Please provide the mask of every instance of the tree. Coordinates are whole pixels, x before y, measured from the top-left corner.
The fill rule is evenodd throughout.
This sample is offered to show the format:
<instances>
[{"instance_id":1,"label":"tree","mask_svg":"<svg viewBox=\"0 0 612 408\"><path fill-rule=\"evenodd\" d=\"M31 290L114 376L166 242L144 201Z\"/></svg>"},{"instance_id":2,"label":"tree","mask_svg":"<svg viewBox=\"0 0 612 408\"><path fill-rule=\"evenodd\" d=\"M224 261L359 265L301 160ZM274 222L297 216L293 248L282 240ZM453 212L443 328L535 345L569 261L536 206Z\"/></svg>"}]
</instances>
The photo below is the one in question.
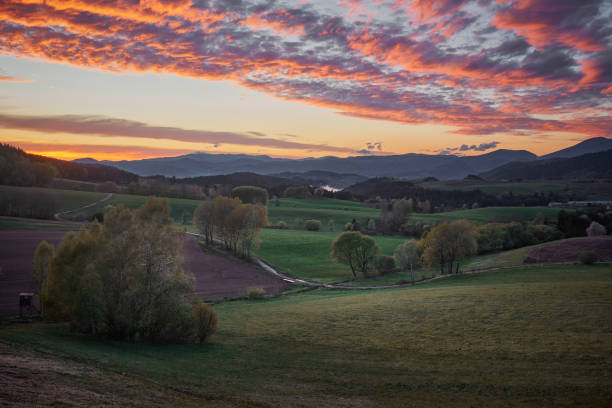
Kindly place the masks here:
<instances>
[{"instance_id":1,"label":"tree","mask_svg":"<svg viewBox=\"0 0 612 408\"><path fill-rule=\"evenodd\" d=\"M592 221L588 228L586 230L587 236L591 237L596 236L602 236L607 234L606 228L602 225L596 221Z\"/></svg>"},{"instance_id":2,"label":"tree","mask_svg":"<svg viewBox=\"0 0 612 408\"><path fill-rule=\"evenodd\" d=\"M193 224L200 233L204 236L206 244L209 244L213 242L214 234L214 228L215 224L213 218L213 208L211 200L207 200L200 203L196 208L194 212L193 219Z\"/></svg>"},{"instance_id":3,"label":"tree","mask_svg":"<svg viewBox=\"0 0 612 408\"><path fill-rule=\"evenodd\" d=\"M44 302L42 298L49 267L54 254L54 248L44 239L37 247L35 252L33 264L33 274L37 284L36 293L38 295L41 308L41 314L44 314L43 307Z\"/></svg>"},{"instance_id":4,"label":"tree","mask_svg":"<svg viewBox=\"0 0 612 408\"><path fill-rule=\"evenodd\" d=\"M423 255L424 262L429 265L439 265L442 274L444 271L444 266L448 264L448 273L452 273L455 261L458 261L472 255L476 254L478 248L476 238L475 226L465 220L458 220L450 223L443 223L431 229L418 244L419 248ZM458 271L458 262L456 266Z\"/></svg>"},{"instance_id":5,"label":"tree","mask_svg":"<svg viewBox=\"0 0 612 408\"><path fill-rule=\"evenodd\" d=\"M132 213L121 205L107 210L104 225L93 222L89 228L83 228L77 233L70 233L66 235L51 258L43 289L44 317L50 319L70 319L73 328L82 332L130 340L145 340L157 342L180 342L192 340L196 335L196 321L192 304L193 277L185 275L181 267L181 252L184 237L182 231L172 226L172 220L167 199L150 197L144 205Z\"/></svg>"},{"instance_id":6,"label":"tree","mask_svg":"<svg viewBox=\"0 0 612 408\"><path fill-rule=\"evenodd\" d=\"M331 244L331 257L334 262L339 263L346 263L350 268L355 279L358 271L367 276L367 269L378 253L380 249L372 238L364 235L357 231L347 231L339 235Z\"/></svg>"},{"instance_id":7,"label":"tree","mask_svg":"<svg viewBox=\"0 0 612 408\"><path fill-rule=\"evenodd\" d=\"M397 247L394 253L394 257L396 261L400 267L404 271L409 269L411 273L411 278L414 284L414 268L418 267L420 262L420 257L418 248L416 240L412 239L404 242Z\"/></svg>"},{"instance_id":8,"label":"tree","mask_svg":"<svg viewBox=\"0 0 612 408\"><path fill-rule=\"evenodd\" d=\"M232 197L236 197L240 199L243 203L248 204L255 204L259 203L265 206L268 202L268 193L266 189L254 186L238 186L233 188L231 193Z\"/></svg>"},{"instance_id":9,"label":"tree","mask_svg":"<svg viewBox=\"0 0 612 408\"><path fill-rule=\"evenodd\" d=\"M402 199L392 201L394 202L390 206L386 202L381 207L381 222L385 229L392 232L399 232L402 225L406 223L413 211L412 200Z\"/></svg>"}]
</instances>

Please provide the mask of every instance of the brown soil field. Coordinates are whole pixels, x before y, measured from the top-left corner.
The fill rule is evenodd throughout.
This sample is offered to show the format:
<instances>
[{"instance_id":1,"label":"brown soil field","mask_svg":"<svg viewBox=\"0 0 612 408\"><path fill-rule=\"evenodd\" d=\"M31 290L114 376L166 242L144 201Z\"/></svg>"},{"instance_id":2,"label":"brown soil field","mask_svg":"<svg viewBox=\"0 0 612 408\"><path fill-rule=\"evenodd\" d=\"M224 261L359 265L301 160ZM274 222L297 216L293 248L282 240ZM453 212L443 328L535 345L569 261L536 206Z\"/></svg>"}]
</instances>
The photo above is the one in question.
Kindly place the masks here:
<instances>
[{"instance_id":1,"label":"brown soil field","mask_svg":"<svg viewBox=\"0 0 612 408\"><path fill-rule=\"evenodd\" d=\"M206 300L217 300L227 297L237 297L244 293L250 285L260 287L270 293L279 293L287 287L286 283L244 262L212 252L203 252L194 236L186 236L183 253L183 268L185 272L193 274L196 278L195 293ZM5 230L0 232L0 266L2 270L0 274L0 316L15 316L19 314L19 292L34 292L35 285L32 275L32 267L33 257L36 247L40 241L45 240L54 245L58 245L66 231L35 230Z\"/></svg>"},{"instance_id":2,"label":"brown soil field","mask_svg":"<svg viewBox=\"0 0 612 408\"><path fill-rule=\"evenodd\" d=\"M592 251L598 254L600 261L608 262L612 262L612 236L608 236L571 238L556 243L540 246L532 249L528 252L527 259L536 262L579 262L579 257L582 252L588 251Z\"/></svg>"}]
</instances>

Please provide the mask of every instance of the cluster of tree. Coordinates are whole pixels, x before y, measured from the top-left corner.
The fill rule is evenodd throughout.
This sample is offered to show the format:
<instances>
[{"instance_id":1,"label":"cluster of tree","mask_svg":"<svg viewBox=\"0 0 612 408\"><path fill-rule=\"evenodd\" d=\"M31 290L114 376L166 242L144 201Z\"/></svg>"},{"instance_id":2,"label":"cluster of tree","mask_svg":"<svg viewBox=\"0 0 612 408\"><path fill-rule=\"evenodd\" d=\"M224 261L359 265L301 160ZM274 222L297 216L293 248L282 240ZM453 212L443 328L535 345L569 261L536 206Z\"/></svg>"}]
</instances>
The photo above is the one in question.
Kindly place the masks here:
<instances>
[{"instance_id":1,"label":"cluster of tree","mask_svg":"<svg viewBox=\"0 0 612 408\"><path fill-rule=\"evenodd\" d=\"M51 219L58 210L59 206L58 201L58 193L53 191L45 191L45 189L32 189L25 188L13 191L8 194L0 194L0 215L32 218Z\"/></svg>"},{"instance_id":2,"label":"cluster of tree","mask_svg":"<svg viewBox=\"0 0 612 408\"><path fill-rule=\"evenodd\" d=\"M388 178L374 178L353 185L332 195L336 198L349 200L356 199L363 201L372 200L377 201L381 198L388 199L407 197L413 198L413 208L415 212L428 213L488 206L534 206L547 205L552 201L562 201L569 198L568 192L535 192L531 194L524 194L516 195L511 192L507 192L497 195L487 194L477 189L467 191L459 190L437 190L417 185L413 182Z\"/></svg>"},{"instance_id":3,"label":"cluster of tree","mask_svg":"<svg viewBox=\"0 0 612 408\"><path fill-rule=\"evenodd\" d=\"M307 185L303 185L299 186L292 186L288 187L284 190L282 195L285 197L296 198L305 198L312 197L313 193L312 188Z\"/></svg>"},{"instance_id":4,"label":"cluster of tree","mask_svg":"<svg viewBox=\"0 0 612 408\"><path fill-rule=\"evenodd\" d=\"M29 155L19 149L9 145L0 143L0 184L6 185L29 186L48 186L57 175L57 169L53 166L49 164L31 160Z\"/></svg>"},{"instance_id":5,"label":"cluster of tree","mask_svg":"<svg viewBox=\"0 0 612 408\"><path fill-rule=\"evenodd\" d=\"M534 223L528 223L512 222L510 223L488 223L477 227L476 232L479 253L485 253L518 248L529 245L533 245L554 240L561 239L563 235L556 226Z\"/></svg>"},{"instance_id":6,"label":"cluster of tree","mask_svg":"<svg viewBox=\"0 0 612 408\"><path fill-rule=\"evenodd\" d=\"M70 319L73 328L81 332L121 339L160 342L176 342L203 341L216 329L217 321L214 310L200 301L193 302L192 297L194 279L183 272L180 262L180 254L183 242L183 233L172 226L168 201L161 198L149 198L145 204L133 213L121 205L107 210L104 225L93 222L89 228L83 228L77 233L68 233L55 251L45 240L38 247L35 254L34 271L41 303L43 317L53 320Z\"/></svg>"},{"instance_id":7,"label":"cluster of tree","mask_svg":"<svg viewBox=\"0 0 612 408\"><path fill-rule=\"evenodd\" d=\"M587 236L587 230L593 221L604 227L607 232L612 231L612 211L603 207L593 207L595 208L580 209L573 211L569 211L561 210L558 215L557 224L558 229L567 237L572 237Z\"/></svg>"},{"instance_id":8,"label":"cluster of tree","mask_svg":"<svg viewBox=\"0 0 612 408\"><path fill-rule=\"evenodd\" d=\"M238 186L233 188L231 192L231 196L240 199L243 203L252 204L260 204L266 206L268 202L268 191L260 187L252 186Z\"/></svg>"},{"instance_id":9,"label":"cluster of tree","mask_svg":"<svg viewBox=\"0 0 612 408\"><path fill-rule=\"evenodd\" d=\"M443 223L434 227L428 232L424 236L418 243L418 247L422 255L423 262L427 265L432 266L439 266L441 273L444 273L444 268L446 265L448 273L452 273L454 267L457 274L459 271L459 261L465 258L476 254L478 249L478 245L476 237L476 226L465 220L458 220L448 223Z\"/></svg>"},{"instance_id":10,"label":"cluster of tree","mask_svg":"<svg viewBox=\"0 0 612 408\"><path fill-rule=\"evenodd\" d=\"M413 212L413 203L412 199L408 199L402 198L403 199L388 200L382 199L379 203L381 213L380 218L379 229L384 233L398 233L402 232L402 226L408 222Z\"/></svg>"},{"instance_id":11,"label":"cluster of tree","mask_svg":"<svg viewBox=\"0 0 612 408\"><path fill-rule=\"evenodd\" d=\"M259 234L261 229L268 224L266 207L259 203L255 204L244 204L240 199L218 196L211 200L204 201L196 208L193 218L194 225L205 238L207 244L213 243L215 239L223 242L226 248L232 251L238 256L249 257L252 250L256 249L259 244Z\"/></svg>"}]
</instances>

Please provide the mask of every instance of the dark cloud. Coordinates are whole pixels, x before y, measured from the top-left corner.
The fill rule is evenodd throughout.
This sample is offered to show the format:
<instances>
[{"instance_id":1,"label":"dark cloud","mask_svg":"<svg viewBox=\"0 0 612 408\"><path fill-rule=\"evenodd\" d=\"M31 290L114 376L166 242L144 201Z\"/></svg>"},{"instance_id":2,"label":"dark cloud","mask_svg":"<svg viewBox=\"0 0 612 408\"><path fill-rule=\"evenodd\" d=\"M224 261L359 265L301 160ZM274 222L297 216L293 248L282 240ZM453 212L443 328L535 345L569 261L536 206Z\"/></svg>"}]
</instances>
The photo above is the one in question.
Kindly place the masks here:
<instances>
[{"instance_id":1,"label":"dark cloud","mask_svg":"<svg viewBox=\"0 0 612 408\"><path fill-rule=\"evenodd\" d=\"M602 0L587 1L551 0L502 2L449 0L395 0L376 4L404 17L352 21L312 2L290 8L275 0L221 0L142 2L127 0L88 2L55 0L33 4L16 0L0 1L0 52L116 72L133 71L163 72L209 80L225 80L284 99L320 106L348 116L413 124L435 123L455 127L455 133L474 135L523 132L573 132L595 136L609 135L612 130L605 98L612 90L610 52L612 28L610 7ZM258 132L247 134L221 133L122 124L131 132L159 138L163 133L182 138L200 137L206 140L280 147L292 142L264 138ZM575 113L572 120L539 120L532 113ZM480 35L499 45L482 45ZM102 126L90 118L86 121L89 128ZM106 121L104 126L117 128L119 124ZM374 145L367 151L383 151Z\"/></svg>"},{"instance_id":2,"label":"dark cloud","mask_svg":"<svg viewBox=\"0 0 612 408\"><path fill-rule=\"evenodd\" d=\"M96 116L76 115L42 116L0 114L0 127L9 129L28 130L49 133L64 133L97 135L109 137L124 137L158 139L167 139L195 143L207 143L217 145L221 143L238 145L259 146L272 148L295 149L309 149L339 152L349 152L353 151L347 148L315 144L309 144L270 138L254 137L241 133L183 129L182 128L153 126L145 123L123 119Z\"/></svg>"},{"instance_id":3,"label":"dark cloud","mask_svg":"<svg viewBox=\"0 0 612 408\"><path fill-rule=\"evenodd\" d=\"M474 151L481 152L496 148L500 143L500 142L495 141L487 143L482 143L478 145L471 145L463 144L458 147L448 147L439 151L438 150L438 154L446 155L451 154L457 152L461 152Z\"/></svg>"}]
</instances>

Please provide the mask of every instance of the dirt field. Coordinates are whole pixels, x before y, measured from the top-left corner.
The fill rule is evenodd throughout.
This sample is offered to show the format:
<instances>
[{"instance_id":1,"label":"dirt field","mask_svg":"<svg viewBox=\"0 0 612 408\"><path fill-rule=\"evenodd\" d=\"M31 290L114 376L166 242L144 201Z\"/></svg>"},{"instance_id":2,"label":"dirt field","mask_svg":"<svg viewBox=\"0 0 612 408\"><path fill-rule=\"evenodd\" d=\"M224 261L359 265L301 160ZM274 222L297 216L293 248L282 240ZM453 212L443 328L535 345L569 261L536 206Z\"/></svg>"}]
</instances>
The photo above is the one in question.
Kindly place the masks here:
<instances>
[{"instance_id":1,"label":"dirt field","mask_svg":"<svg viewBox=\"0 0 612 408\"><path fill-rule=\"evenodd\" d=\"M578 262L581 253L587 251L592 251L598 254L600 261L612 262L612 236L608 236L592 237L585 237L566 239L555 244L545 245L531 249L528 253L527 258L536 262Z\"/></svg>"},{"instance_id":2,"label":"dirt field","mask_svg":"<svg viewBox=\"0 0 612 408\"><path fill-rule=\"evenodd\" d=\"M250 286L256 286L264 288L268 293L276 293L281 291L286 287L285 283L245 263L218 254L202 252L194 236L186 236L183 254L184 258L183 268L186 272L191 273L196 277L196 293L204 299L209 300L216 300L226 297L235 297L240 295ZM32 292L35 286L32 277L32 264L34 251L40 241L45 240L54 245L58 244L66 231L34 230L0 231L0 265L2 269L0 276L0 316L14 316L19 314L19 292Z\"/></svg>"}]
</instances>

